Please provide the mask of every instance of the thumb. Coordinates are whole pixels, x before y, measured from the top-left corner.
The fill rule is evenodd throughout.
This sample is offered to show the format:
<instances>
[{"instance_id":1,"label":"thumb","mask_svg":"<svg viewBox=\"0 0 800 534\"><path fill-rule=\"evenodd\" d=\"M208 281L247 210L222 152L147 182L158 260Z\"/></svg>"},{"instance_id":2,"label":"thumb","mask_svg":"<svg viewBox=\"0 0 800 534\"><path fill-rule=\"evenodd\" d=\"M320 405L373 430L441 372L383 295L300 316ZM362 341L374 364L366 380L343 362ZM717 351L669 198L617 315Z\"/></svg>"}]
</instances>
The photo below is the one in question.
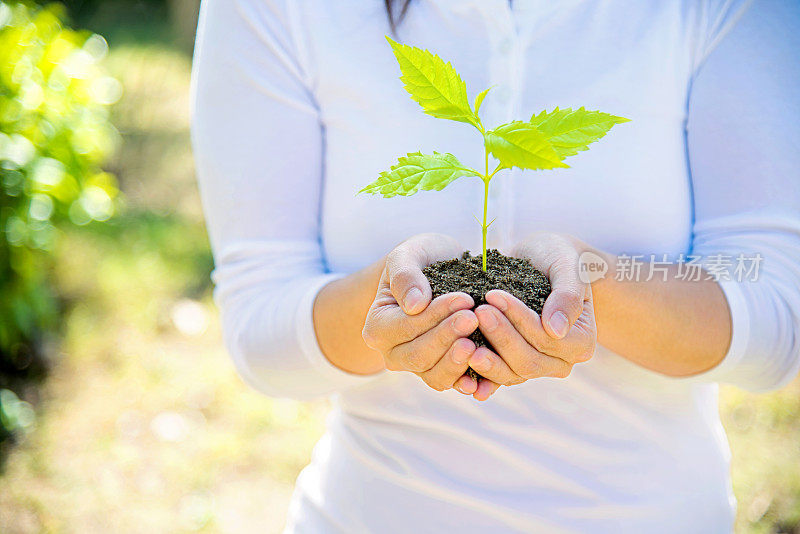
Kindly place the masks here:
<instances>
[{"instance_id":1,"label":"thumb","mask_svg":"<svg viewBox=\"0 0 800 534\"><path fill-rule=\"evenodd\" d=\"M550 336L559 339L565 337L571 327L577 320L582 312L586 286L578 277L578 259L570 256L560 258L552 265L549 273L552 291L546 300L542 312L543 324L544 328Z\"/></svg>"},{"instance_id":2,"label":"thumb","mask_svg":"<svg viewBox=\"0 0 800 534\"><path fill-rule=\"evenodd\" d=\"M390 291L404 312L409 315L415 315L423 311L432 299L432 293L429 282L422 271L424 256L411 247L401 245L395 249L387 256L385 272Z\"/></svg>"}]
</instances>

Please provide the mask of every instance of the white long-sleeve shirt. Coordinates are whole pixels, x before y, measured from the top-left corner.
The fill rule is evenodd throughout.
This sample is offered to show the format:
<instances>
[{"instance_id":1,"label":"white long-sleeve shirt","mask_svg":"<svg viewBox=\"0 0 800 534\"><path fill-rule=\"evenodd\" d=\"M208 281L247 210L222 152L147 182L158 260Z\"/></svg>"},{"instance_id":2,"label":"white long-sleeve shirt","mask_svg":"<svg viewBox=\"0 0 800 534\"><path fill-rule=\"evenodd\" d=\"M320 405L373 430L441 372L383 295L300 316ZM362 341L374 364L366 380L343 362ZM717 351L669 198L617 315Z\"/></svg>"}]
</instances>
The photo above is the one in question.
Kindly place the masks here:
<instances>
[{"instance_id":1,"label":"white long-sleeve shirt","mask_svg":"<svg viewBox=\"0 0 800 534\"><path fill-rule=\"evenodd\" d=\"M193 88L195 158L216 262L215 279L227 346L243 378L266 394L299 398L336 394L326 433L297 483L288 532L509 532L726 532L732 529L734 506L729 480L729 452L717 411L717 381L759 391L780 387L796 374L800 361L800 9L795 1L756 0L750 8L740 0L514 0L512 8L506 0L415 0L398 30L398 40L437 52L461 73L471 94L493 85L480 113L488 127L558 106L598 109L633 119L569 162L571 169L543 173L507 172L493 179L489 210L498 217L489 234L489 246L506 249L533 230L564 231L609 252L631 255L761 255L758 281L720 280L733 318L732 342L723 363L703 375L686 379L668 378L640 367L600 345L593 360L576 367L568 379L540 379L501 389L485 404L453 391L435 392L410 373L383 372L369 377L352 376L329 364L317 344L312 319L313 298L328 281L368 265L414 234L433 231L453 235L469 249L478 250L481 236L472 216L482 210L481 182L462 177L443 191L390 199L353 194L407 151L450 151L466 164L481 168L483 153L480 136L466 125L425 116L403 90L398 68L384 37L389 31L382 0L204 0L198 37Z\"/></svg>"}]
</instances>

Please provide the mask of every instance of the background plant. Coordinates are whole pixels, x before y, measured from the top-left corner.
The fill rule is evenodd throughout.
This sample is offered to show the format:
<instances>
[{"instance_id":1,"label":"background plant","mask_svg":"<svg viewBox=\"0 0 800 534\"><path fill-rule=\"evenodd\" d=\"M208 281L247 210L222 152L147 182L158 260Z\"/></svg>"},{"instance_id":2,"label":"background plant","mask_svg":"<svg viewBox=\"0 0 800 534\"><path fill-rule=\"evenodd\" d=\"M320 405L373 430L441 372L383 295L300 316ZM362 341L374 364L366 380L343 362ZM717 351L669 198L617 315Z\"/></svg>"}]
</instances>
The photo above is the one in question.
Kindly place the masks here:
<instances>
[{"instance_id":1,"label":"background plant","mask_svg":"<svg viewBox=\"0 0 800 534\"><path fill-rule=\"evenodd\" d=\"M490 181L499 171L515 167L525 170L539 170L569 167L562 160L588 149L588 145L600 139L615 125L628 121L628 119L597 111L589 111L582 107L576 110L555 108L552 112L543 111L526 121L517 120L489 129L484 128L479 114L481 106L490 89L486 89L477 94L474 100L474 107L470 105L465 83L452 65L429 51L398 43L387 36L402 73L401 79L412 99L430 116L471 124L483 136L485 165L482 172L463 165L453 154L436 152L432 154L410 153L398 159L398 163L380 174L379 178L359 191L388 197L412 195L421 190L441 190L461 176L474 176L480 178L484 186L483 215L481 226L482 236L482 270L487 271L486 241L488 229L492 222L487 222ZM490 155L499 162L490 173L489 160Z\"/></svg>"},{"instance_id":2,"label":"background plant","mask_svg":"<svg viewBox=\"0 0 800 534\"><path fill-rule=\"evenodd\" d=\"M56 4L45 6L0 0L0 296L0 435L7 435L30 422L29 407L6 388L19 387L19 382L43 374L43 365L37 354L37 346L43 332L55 326L59 308L52 286L52 252L60 229L67 225L86 225L96 221L106 221L114 214L117 189L115 178L100 167L116 146L117 134L110 122L108 106L119 98L122 86L99 66L107 50L106 41L99 35L71 30L62 24L63 7Z\"/></svg>"}]
</instances>

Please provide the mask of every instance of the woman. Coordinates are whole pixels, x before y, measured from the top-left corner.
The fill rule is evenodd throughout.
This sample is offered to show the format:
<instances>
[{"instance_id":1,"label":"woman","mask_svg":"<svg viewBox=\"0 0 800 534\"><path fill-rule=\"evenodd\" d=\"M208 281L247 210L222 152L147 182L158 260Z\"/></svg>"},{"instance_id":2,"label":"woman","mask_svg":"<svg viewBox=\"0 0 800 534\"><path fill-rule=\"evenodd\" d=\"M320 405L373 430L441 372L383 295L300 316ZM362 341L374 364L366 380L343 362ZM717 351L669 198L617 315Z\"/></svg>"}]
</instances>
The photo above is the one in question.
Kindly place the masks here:
<instances>
[{"instance_id":1,"label":"woman","mask_svg":"<svg viewBox=\"0 0 800 534\"><path fill-rule=\"evenodd\" d=\"M529 258L550 277L554 287L540 318L503 292L493 292L478 310L464 293L434 298L420 268L479 246L480 233L471 217L481 209L481 183L464 177L440 192L393 199L353 195L405 151L454 152L465 164L482 165L483 150L470 128L424 115L404 91L385 34L392 32L384 4L375 0L205 0L200 24L194 81L194 139L199 178L217 265L215 278L227 345L243 378L268 395L302 399L337 394L326 432L296 484L288 532L616 532L730 532L734 517L726 440L716 411L718 381L757 391L779 388L795 375L800 364L800 157L799 12L796 2L701 0L634 2L602 0L421 0L412 2L396 28L397 40L433 51L453 63L472 91L494 85L481 110L484 124L495 125L559 105L604 110L631 119L566 169L548 174L512 172L493 180L490 206L497 216L488 245ZM577 276L578 258L588 250L609 264L608 274L588 285ZM466 337L479 327L497 350L477 349ZM698 256L702 277L686 276L686 254ZM745 279L719 267L751 259ZM463 375L469 365L486 378L478 384ZM638 262L641 277L627 269Z\"/></svg>"}]
</instances>

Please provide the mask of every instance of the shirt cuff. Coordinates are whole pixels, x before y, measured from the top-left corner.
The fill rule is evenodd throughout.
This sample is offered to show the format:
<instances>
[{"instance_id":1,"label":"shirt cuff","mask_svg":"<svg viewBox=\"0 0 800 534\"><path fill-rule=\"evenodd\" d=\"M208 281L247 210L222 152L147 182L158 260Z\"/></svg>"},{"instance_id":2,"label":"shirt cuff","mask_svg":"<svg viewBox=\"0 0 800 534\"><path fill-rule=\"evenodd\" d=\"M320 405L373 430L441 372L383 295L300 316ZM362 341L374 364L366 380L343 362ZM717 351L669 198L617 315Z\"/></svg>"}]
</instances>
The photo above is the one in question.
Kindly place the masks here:
<instances>
[{"instance_id":1,"label":"shirt cuff","mask_svg":"<svg viewBox=\"0 0 800 534\"><path fill-rule=\"evenodd\" d=\"M310 366L309 371L316 375L313 380L326 384L325 389L330 393L336 392L367 383L384 373L382 371L369 375L358 375L347 372L334 365L326 358L319 345L313 323L313 308L316 297L321 289L329 283L346 275L339 273L330 273L318 277L314 279L301 299L297 309L297 315L295 319L296 333L299 345Z\"/></svg>"}]
</instances>

